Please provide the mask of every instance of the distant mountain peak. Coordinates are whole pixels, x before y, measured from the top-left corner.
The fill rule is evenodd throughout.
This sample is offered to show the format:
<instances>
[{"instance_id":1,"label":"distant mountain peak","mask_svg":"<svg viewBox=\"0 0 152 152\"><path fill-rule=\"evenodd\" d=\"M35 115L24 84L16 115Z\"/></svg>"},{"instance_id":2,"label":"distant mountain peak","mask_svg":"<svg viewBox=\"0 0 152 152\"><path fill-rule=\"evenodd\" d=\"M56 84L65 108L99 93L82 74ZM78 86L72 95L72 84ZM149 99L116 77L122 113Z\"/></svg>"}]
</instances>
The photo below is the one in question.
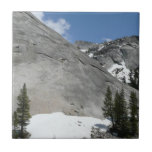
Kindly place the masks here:
<instances>
[{"instance_id":1,"label":"distant mountain peak","mask_svg":"<svg viewBox=\"0 0 152 152\"><path fill-rule=\"evenodd\" d=\"M80 41L78 41L75 44L79 49L81 51L84 53L85 53L90 57L95 59L105 68L106 68L109 73L110 73L120 81L122 81L124 78L125 77L127 82L129 83L130 82L129 77L130 70L133 70L139 67L139 36L129 36L131 37L127 37L119 38L115 40L98 44L94 43L88 43Z\"/></svg>"}]
</instances>

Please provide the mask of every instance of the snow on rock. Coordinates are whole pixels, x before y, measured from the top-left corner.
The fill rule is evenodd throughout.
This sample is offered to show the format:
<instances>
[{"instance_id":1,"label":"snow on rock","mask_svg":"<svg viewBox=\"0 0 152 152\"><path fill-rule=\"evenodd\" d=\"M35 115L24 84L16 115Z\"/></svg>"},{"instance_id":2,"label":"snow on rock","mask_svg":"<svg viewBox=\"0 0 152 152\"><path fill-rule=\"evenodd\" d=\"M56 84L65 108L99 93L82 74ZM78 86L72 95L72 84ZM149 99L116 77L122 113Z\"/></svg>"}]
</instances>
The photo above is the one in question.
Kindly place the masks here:
<instances>
[{"instance_id":1,"label":"snow on rock","mask_svg":"<svg viewBox=\"0 0 152 152\"><path fill-rule=\"evenodd\" d=\"M98 51L102 51L100 50L104 48L104 45L100 45L98 49Z\"/></svg>"},{"instance_id":2,"label":"snow on rock","mask_svg":"<svg viewBox=\"0 0 152 152\"><path fill-rule=\"evenodd\" d=\"M118 78L119 81L123 81L122 80L124 76L127 84L128 83L130 82L129 76L130 70L128 69L127 68L124 61L123 62L122 61L120 65L118 64L113 64L108 70L108 72L112 74L113 76Z\"/></svg>"},{"instance_id":3,"label":"snow on rock","mask_svg":"<svg viewBox=\"0 0 152 152\"><path fill-rule=\"evenodd\" d=\"M30 123L27 127L27 131L31 133L31 137L29 138L90 138L91 130L92 126L96 127L100 127L100 130L104 132L106 131L108 126L111 124L109 120L107 119L102 120L95 118L89 117L71 116L66 115L61 112L55 112L57 113L47 114L41 114L35 115L30 119Z\"/></svg>"},{"instance_id":4,"label":"snow on rock","mask_svg":"<svg viewBox=\"0 0 152 152\"><path fill-rule=\"evenodd\" d=\"M93 57L93 53L90 53L89 56L91 59Z\"/></svg>"},{"instance_id":5,"label":"snow on rock","mask_svg":"<svg viewBox=\"0 0 152 152\"><path fill-rule=\"evenodd\" d=\"M85 53L89 50L86 49L80 49L81 52Z\"/></svg>"}]
</instances>

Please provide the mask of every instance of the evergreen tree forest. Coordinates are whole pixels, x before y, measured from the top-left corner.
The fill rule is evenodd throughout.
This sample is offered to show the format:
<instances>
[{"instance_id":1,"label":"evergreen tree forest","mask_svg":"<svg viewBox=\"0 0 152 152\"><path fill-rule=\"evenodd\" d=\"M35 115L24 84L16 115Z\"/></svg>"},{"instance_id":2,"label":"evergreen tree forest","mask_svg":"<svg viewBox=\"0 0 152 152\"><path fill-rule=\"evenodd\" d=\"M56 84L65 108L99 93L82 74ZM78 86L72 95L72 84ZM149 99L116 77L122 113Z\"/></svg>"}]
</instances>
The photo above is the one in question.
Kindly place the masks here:
<instances>
[{"instance_id":1,"label":"evergreen tree forest","mask_svg":"<svg viewBox=\"0 0 152 152\"><path fill-rule=\"evenodd\" d=\"M130 121L131 132L130 132L132 136L138 137L139 135L138 136L139 129L138 131L139 127L138 129L139 121L139 105L138 100L136 96L135 92L131 92L130 97L129 107L130 111L130 117L129 121Z\"/></svg>"},{"instance_id":2,"label":"evergreen tree forest","mask_svg":"<svg viewBox=\"0 0 152 152\"><path fill-rule=\"evenodd\" d=\"M129 85L134 88L138 90L139 90L139 67L134 70L131 70L129 75L130 79L130 81Z\"/></svg>"},{"instance_id":3,"label":"evergreen tree forest","mask_svg":"<svg viewBox=\"0 0 152 152\"><path fill-rule=\"evenodd\" d=\"M130 92L130 96L129 103L126 102L125 97L125 93L123 87L120 92L118 91L115 93L114 98L113 100L112 95L112 93L110 87L108 86L105 96L103 111L105 118L110 119L112 123L112 125L109 129L112 134L114 134L120 138L138 138L138 129L139 115L138 113L139 109L138 104L138 100L135 92Z\"/></svg>"},{"instance_id":4,"label":"evergreen tree forest","mask_svg":"<svg viewBox=\"0 0 152 152\"><path fill-rule=\"evenodd\" d=\"M17 98L18 102L17 104L18 106L15 112L14 112L12 121L13 123L13 129L12 134L13 138L29 138L30 136L30 134L26 131L26 127L29 123L29 120L31 116L30 115L30 111L29 113L30 108L29 103L30 101L27 94L26 84L24 84L22 90L21 88L20 93L18 97Z\"/></svg>"},{"instance_id":5,"label":"evergreen tree forest","mask_svg":"<svg viewBox=\"0 0 152 152\"><path fill-rule=\"evenodd\" d=\"M113 125L114 125L113 116L113 104L112 97L112 93L109 86L108 85L107 91L105 96L104 105L105 105L102 109L104 112L104 117L109 118L107 117L111 118L112 124Z\"/></svg>"}]
</instances>

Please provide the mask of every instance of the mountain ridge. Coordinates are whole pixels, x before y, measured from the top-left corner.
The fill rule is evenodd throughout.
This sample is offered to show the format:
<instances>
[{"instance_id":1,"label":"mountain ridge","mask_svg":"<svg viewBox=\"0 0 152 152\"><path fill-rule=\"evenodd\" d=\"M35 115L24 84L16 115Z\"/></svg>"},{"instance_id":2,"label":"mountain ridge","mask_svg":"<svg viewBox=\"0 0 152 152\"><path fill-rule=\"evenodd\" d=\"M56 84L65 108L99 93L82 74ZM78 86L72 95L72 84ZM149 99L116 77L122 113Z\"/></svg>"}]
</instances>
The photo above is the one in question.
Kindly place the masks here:
<instances>
[{"instance_id":1,"label":"mountain ridge","mask_svg":"<svg viewBox=\"0 0 152 152\"><path fill-rule=\"evenodd\" d=\"M131 70L135 70L135 69L139 68L139 36L131 36L129 37L125 37L110 41L97 44L96 43L92 43L88 45L87 46L88 42L82 41L76 41L75 46L81 51L84 53L85 53L90 57L96 59L102 66L106 68L106 70L114 76L118 78L118 80L122 81L123 77L127 77L126 80L129 84L129 76L128 76Z\"/></svg>"},{"instance_id":2,"label":"mountain ridge","mask_svg":"<svg viewBox=\"0 0 152 152\"><path fill-rule=\"evenodd\" d=\"M129 99L130 91L134 91L138 93L136 90L120 82L109 74L106 69L101 66L97 60L91 59L85 54L79 51L75 46L71 44L56 32L48 27L42 23L37 19L29 12L14 12L13 15L13 110L15 110L17 105L17 97L24 82L25 84L26 82L28 94L31 101L30 106L30 111L32 115L44 113L63 112L68 115L91 116L99 118L103 118L102 109L104 97L106 90L107 86L109 85L113 91L113 95L116 91L121 89L123 84L127 100Z\"/></svg>"}]
</instances>

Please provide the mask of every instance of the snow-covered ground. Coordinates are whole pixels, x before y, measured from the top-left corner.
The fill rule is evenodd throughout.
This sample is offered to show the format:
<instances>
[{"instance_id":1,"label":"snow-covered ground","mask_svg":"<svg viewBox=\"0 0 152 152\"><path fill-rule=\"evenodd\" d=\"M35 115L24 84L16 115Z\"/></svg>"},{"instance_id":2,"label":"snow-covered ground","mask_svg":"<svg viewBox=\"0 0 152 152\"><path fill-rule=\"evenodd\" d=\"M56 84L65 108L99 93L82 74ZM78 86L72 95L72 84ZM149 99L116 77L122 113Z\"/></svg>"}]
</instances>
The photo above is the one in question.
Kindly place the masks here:
<instances>
[{"instance_id":1,"label":"snow-covered ground","mask_svg":"<svg viewBox=\"0 0 152 152\"><path fill-rule=\"evenodd\" d=\"M71 116L66 115L61 112L55 112L57 113L47 114L41 114L35 115L30 119L30 123L27 127L27 131L31 133L31 137L29 138L90 138L91 130L92 126L97 127L99 127L101 131L105 132L110 124L110 122L108 119L102 120L95 118L89 117Z\"/></svg>"},{"instance_id":2,"label":"snow-covered ground","mask_svg":"<svg viewBox=\"0 0 152 152\"><path fill-rule=\"evenodd\" d=\"M112 74L113 76L118 78L118 80L122 81L122 79L125 75L126 81L128 84L130 81L129 76L130 70L128 69L127 68L124 61L120 63L122 64L121 65L115 64L112 65L108 70L108 72ZM118 74L117 75L117 70L119 70Z\"/></svg>"}]
</instances>

